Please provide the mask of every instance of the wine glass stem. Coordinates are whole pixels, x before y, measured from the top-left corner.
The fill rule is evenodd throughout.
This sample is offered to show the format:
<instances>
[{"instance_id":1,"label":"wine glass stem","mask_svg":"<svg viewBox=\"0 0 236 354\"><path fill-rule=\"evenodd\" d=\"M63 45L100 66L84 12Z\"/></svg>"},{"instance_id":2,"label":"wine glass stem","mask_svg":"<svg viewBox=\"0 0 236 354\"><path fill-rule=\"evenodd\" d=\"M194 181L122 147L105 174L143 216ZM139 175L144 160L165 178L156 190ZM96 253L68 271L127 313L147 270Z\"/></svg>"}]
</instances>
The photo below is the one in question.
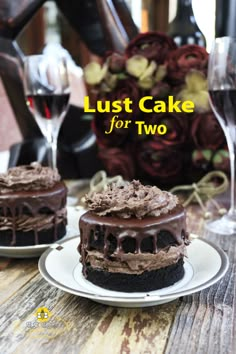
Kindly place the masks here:
<instances>
[{"instance_id":1,"label":"wine glass stem","mask_svg":"<svg viewBox=\"0 0 236 354\"><path fill-rule=\"evenodd\" d=\"M230 161L231 179L231 200L229 212L230 215L234 215L235 213L235 200L234 196L235 192L235 155L233 152L232 155L230 157Z\"/></svg>"},{"instance_id":2,"label":"wine glass stem","mask_svg":"<svg viewBox=\"0 0 236 354\"><path fill-rule=\"evenodd\" d=\"M228 212L228 216L231 218L236 220L235 200L235 149L236 147L232 140L230 135L228 131L226 135L226 136L228 148L229 149L230 167L231 180L230 199L230 208Z\"/></svg>"},{"instance_id":3,"label":"wine glass stem","mask_svg":"<svg viewBox=\"0 0 236 354\"><path fill-rule=\"evenodd\" d=\"M52 140L51 144L52 158L52 168L55 169L57 168L57 138L54 137Z\"/></svg>"}]
</instances>

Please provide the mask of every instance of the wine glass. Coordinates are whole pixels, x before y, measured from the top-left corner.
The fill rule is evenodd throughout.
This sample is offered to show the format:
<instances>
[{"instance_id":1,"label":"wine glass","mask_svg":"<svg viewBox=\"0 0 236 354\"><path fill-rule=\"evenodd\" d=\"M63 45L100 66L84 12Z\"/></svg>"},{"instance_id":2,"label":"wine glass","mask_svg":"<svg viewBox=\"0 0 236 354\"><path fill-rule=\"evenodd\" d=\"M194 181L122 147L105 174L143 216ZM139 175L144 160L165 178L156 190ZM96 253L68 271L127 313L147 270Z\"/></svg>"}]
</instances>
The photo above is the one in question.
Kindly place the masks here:
<instances>
[{"instance_id":1,"label":"wine glass","mask_svg":"<svg viewBox=\"0 0 236 354\"><path fill-rule=\"evenodd\" d=\"M57 165L57 143L59 131L67 111L70 93L69 81L67 69L66 58L55 56L43 55L30 55L25 58L24 67L24 88L27 105L32 113L42 133L46 139L51 149L50 163L49 164L54 170Z\"/></svg>"},{"instance_id":2,"label":"wine glass","mask_svg":"<svg viewBox=\"0 0 236 354\"><path fill-rule=\"evenodd\" d=\"M231 179L231 187L230 208L226 214L222 217L206 224L206 229L212 232L223 235L229 235L236 234L236 219L235 196L235 163L236 141L236 38L226 37L216 38L215 40L210 54L208 68L208 88L210 96L210 102L212 109L224 132L229 150L230 163Z\"/></svg>"}]
</instances>

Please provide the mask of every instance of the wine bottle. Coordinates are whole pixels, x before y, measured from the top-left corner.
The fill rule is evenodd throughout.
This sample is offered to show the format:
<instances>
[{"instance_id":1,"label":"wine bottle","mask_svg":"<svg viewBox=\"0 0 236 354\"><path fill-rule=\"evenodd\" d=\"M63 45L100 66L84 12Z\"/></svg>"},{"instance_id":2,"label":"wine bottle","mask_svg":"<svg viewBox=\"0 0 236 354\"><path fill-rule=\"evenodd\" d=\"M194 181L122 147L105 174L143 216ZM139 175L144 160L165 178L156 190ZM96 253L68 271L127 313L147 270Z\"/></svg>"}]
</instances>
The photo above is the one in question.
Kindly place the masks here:
<instances>
[{"instance_id":1,"label":"wine bottle","mask_svg":"<svg viewBox=\"0 0 236 354\"><path fill-rule=\"evenodd\" d=\"M139 31L136 25L135 24L128 7L126 2L123 0L113 0L113 3L116 11L125 29L128 36L129 40L131 40L136 36L138 35Z\"/></svg>"},{"instance_id":2,"label":"wine bottle","mask_svg":"<svg viewBox=\"0 0 236 354\"><path fill-rule=\"evenodd\" d=\"M187 44L196 44L200 46L206 47L206 41L204 36L200 30L196 22L193 11L192 6L192 0L178 0L177 7L177 12L175 17L173 21L169 24L169 28L168 33L174 40L177 45L180 46Z\"/></svg>"},{"instance_id":3,"label":"wine bottle","mask_svg":"<svg viewBox=\"0 0 236 354\"><path fill-rule=\"evenodd\" d=\"M235 0L216 0L216 15L215 32L215 36L218 37L228 36L235 37L236 35L236 27L235 23L236 9L236 5Z\"/></svg>"},{"instance_id":4,"label":"wine bottle","mask_svg":"<svg viewBox=\"0 0 236 354\"><path fill-rule=\"evenodd\" d=\"M79 32L81 37L85 42L91 52L100 56L104 56L106 52L111 50L123 52L129 41L138 34L138 31L127 6L125 0L66 0L56 0L57 5L73 27Z\"/></svg>"},{"instance_id":5,"label":"wine bottle","mask_svg":"<svg viewBox=\"0 0 236 354\"><path fill-rule=\"evenodd\" d=\"M99 13L101 21L105 36L105 40L108 48L113 51L124 52L125 49L129 41L129 38L127 33L113 3L113 1L109 0L97 0L98 13Z\"/></svg>"}]
</instances>

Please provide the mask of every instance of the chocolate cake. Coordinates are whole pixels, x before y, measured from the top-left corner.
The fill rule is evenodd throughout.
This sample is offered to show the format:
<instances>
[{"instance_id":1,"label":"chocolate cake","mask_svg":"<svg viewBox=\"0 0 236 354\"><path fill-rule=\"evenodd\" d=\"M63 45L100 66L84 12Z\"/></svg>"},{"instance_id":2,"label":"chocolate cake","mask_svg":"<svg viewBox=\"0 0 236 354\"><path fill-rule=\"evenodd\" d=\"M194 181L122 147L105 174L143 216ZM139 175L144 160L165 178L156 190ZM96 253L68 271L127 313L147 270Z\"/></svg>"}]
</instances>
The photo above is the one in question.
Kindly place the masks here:
<instances>
[{"instance_id":1,"label":"chocolate cake","mask_svg":"<svg viewBox=\"0 0 236 354\"><path fill-rule=\"evenodd\" d=\"M32 165L15 167L10 169L4 174L0 174L0 246L22 246L51 243L63 237L66 232L67 217L66 216L66 202L67 190L57 171L47 167L43 167L37 163L30 164Z\"/></svg>"},{"instance_id":2,"label":"chocolate cake","mask_svg":"<svg viewBox=\"0 0 236 354\"><path fill-rule=\"evenodd\" d=\"M78 249L81 255L81 260L83 268L83 274L90 282L107 289L126 292L141 292L155 290L172 285L184 276L184 259L188 237L186 230L186 218L184 208L179 203L177 197L166 191L162 191L156 187L144 186L137 180L123 185L110 185L106 191L99 193L94 193L91 197L87 197L87 203L89 211L82 216L79 223L80 231L80 243Z\"/></svg>"}]
</instances>

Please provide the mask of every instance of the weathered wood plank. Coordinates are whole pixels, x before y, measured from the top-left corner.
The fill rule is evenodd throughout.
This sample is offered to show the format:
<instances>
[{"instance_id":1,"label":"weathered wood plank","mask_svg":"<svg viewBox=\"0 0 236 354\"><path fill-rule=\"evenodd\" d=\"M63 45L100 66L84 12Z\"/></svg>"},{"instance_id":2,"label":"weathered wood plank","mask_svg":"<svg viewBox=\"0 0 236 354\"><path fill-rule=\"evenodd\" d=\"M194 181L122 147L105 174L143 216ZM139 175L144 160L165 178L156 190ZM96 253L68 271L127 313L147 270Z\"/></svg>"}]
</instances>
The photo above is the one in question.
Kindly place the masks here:
<instances>
[{"instance_id":1,"label":"weathered wood plank","mask_svg":"<svg viewBox=\"0 0 236 354\"><path fill-rule=\"evenodd\" d=\"M177 313L175 318L166 350L166 353L187 353L191 354L204 353L225 353L233 353L233 329L234 315L232 307L232 295L234 291L235 284L234 280L235 276L235 269L228 272L226 278L210 288L194 295L185 297Z\"/></svg>"},{"instance_id":2,"label":"weathered wood plank","mask_svg":"<svg viewBox=\"0 0 236 354\"><path fill-rule=\"evenodd\" d=\"M110 354L123 353L127 354L134 353L149 353L156 354L163 353L168 335L169 329L175 314L178 301L156 307L137 309L111 308L106 312L97 325L92 335L88 340L81 354L88 354L92 353L101 354L105 353Z\"/></svg>"},{"instance_id":3,"label":"weathered wood plank","mask_svg":"<svg viewBox=\"0 0 236 354\"><path fill-rule=\"evenodd\" d=\"M219 246L227 252L230 260L230 268L223 279L213 286L199 293L189 296L184 297L175 317L170 333L165 353L172 354L212 354L231 354L235 352L233 348L236 334L234 325L235 317L235 305L236 283L235 279L236 273L236 236L221 236L201 231L202 222L198 232L202 236ZM191 225L198 225L198 214L193 212L194 208L191 213Z\"/></svg>"},{"instance_id":4,"label":"weathered wood plank","mask_svg":"<svg viewBox=\"0 0 236 354\"><path fill-rule=\"evenodd\" d=\"M49 285L42 279L40 275L37 275L24 287L20 289L16 295L0 306L0 354L17 353L35 353L39 354L47 352L77 354L90 335L99 320L108 307L97 304L89 300L73 296L65 293ZM35 313L38 307L45 307L49 308L52 314L52 319L54 324L54 328L45 329L40 326L39 328L29 328L28 324L35 323L36 318Z\"/></svg>"},{"instance_id":5,"label":"weathered wood plank","mask_svg":"<svg viewBox=\"0 0 236 354\"><path fill-rule=\"evenodd\" d=\"M10 297L14 296L14 294L30 280L38 273L37 259L35 260L12 259L0 257L0 305Z\"/></svg>"},{"instance_id":6,"label":"weathered wood plank","mask_svg":"<svg viewBox=\"0 0 236 354\"><path fill-rule=\"evenodd\" d=\"M109 353L134 353L162 353L165 345L168 332L176 310L177 302L155 307L143 309L117 309L97 304L89 300L65 294L47 284L40 276L36 276L29 284L20 290L16 296L0 307L0 313L5 314L0 321L0 353L14 353L35 352L39 354L47 352L71 354L78 353ZM27 328L27 323L35 321L35 310L41 306L50 308L57 323L61 318L66 324L62 331L57 327L47 335L44 330L32 329Z\"/></svg>"}]
</instances>

